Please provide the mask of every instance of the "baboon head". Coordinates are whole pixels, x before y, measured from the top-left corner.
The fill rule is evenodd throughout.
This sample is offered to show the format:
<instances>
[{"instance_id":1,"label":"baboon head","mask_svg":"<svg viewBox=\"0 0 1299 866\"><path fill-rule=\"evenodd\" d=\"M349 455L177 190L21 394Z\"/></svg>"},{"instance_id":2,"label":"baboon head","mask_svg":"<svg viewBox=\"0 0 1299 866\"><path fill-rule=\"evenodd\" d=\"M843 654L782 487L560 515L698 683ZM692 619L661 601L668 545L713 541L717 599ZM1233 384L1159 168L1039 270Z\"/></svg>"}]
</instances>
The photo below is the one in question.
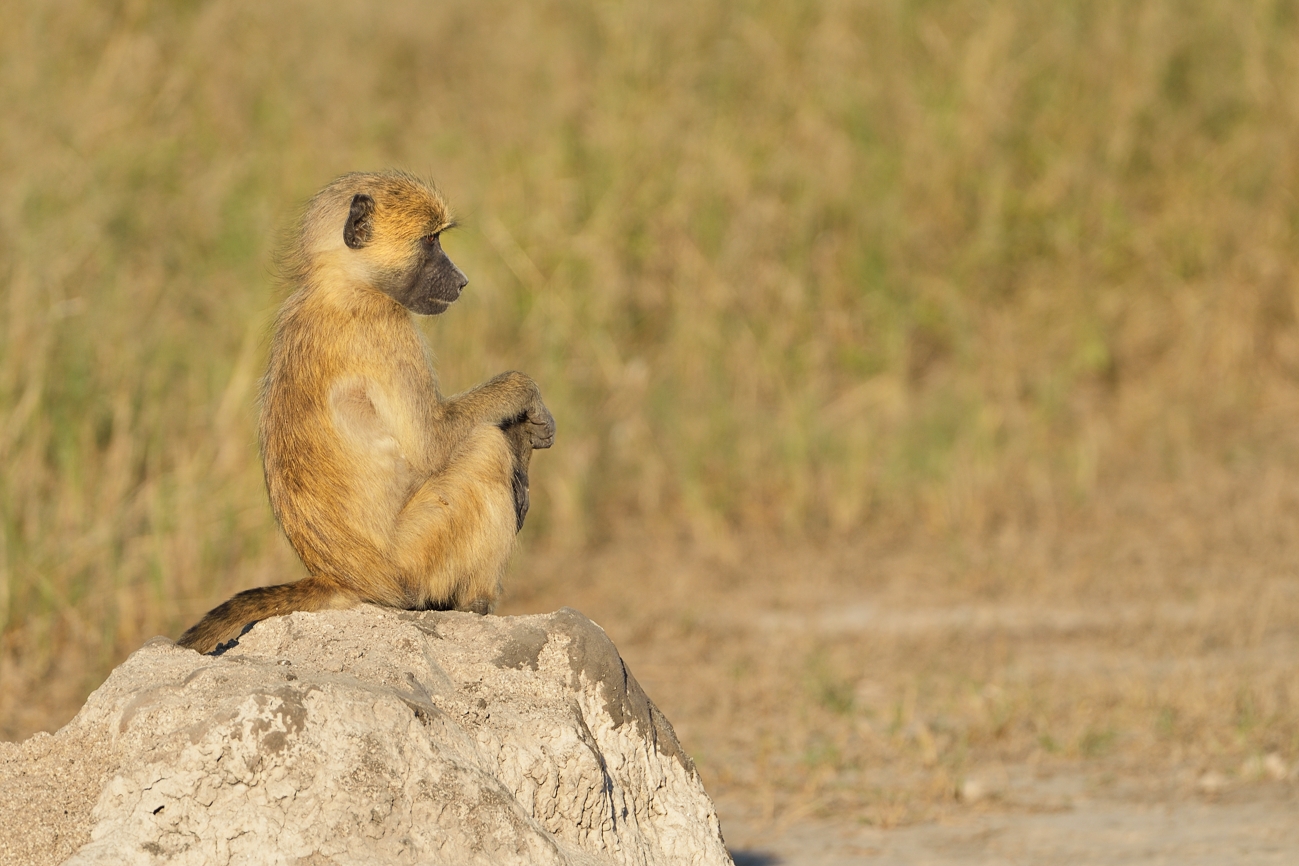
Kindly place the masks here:
<instances>
[{"instance_id":1,"label":"baboon head","mask_svg":"<svg viewBox=\"0 0 1299 866\"><path fill-rule=\"evenodd\" d=\"M436 190L407 174L396 172L346 175L331 185L338 206L348 208L340 235L347 252L366 281L416 314L427 315L440 314L459 297L468 280L441 248L441 233L455 226L445 203Z\"/></svg>"}]
</instances>

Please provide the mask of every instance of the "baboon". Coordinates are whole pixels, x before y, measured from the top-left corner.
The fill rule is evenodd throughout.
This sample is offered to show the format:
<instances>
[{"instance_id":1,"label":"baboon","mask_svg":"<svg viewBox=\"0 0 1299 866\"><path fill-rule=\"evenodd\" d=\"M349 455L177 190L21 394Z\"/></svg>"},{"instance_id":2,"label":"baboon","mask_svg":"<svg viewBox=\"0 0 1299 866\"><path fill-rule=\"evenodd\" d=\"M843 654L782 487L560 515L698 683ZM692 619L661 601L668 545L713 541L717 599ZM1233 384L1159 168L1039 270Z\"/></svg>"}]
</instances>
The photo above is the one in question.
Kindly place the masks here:
<instances>
[{"instance_id":1,"label":"baboon","mask_svg":"<svg viewBox=\"0 0 1299 866\"><path fill-rule=\"evenodd\" d=\"M439 192L404 172L347 174L328 185L309 202L284 265L294 290L278 314L261 399L260 444L269 497L275 517L310 574L297 582L243 591L211 611L180 638L179 644L206 653L240 634L245 625L274 615L350 607L363 601L403 609L453 609L490 613L499 599L501 578L528 507L528 469L532 449L551 447L556 429L535 382L523 373L507 372L450 399L441 396L427 345L415 325L413 315L438 315L459 297L468 280L443 252L439 235L454 224Z\"/></svg>"}]
</instances>

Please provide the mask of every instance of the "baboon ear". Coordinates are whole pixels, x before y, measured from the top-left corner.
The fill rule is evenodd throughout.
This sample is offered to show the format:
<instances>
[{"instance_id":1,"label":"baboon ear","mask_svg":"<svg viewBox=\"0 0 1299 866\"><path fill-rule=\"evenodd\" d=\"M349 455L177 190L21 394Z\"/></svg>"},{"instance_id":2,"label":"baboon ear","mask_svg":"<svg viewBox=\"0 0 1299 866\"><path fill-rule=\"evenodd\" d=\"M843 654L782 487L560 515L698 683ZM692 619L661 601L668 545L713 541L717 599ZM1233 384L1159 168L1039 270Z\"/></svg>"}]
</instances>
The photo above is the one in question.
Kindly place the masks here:
<instances>
[{"instance_id":1,"label":"baboon ear","mask_svg":"<svg viewBox=\"0 0 1299 866\"><path fill-rule=\"evenodd\" d=\"M364 193L353 196L348 217L343 231L344 241L348 247L355 250L364 247L371 240L373 229L373 221L372 216L375 209L375 204L372 197Z\"/></svg>"}]
</instances>

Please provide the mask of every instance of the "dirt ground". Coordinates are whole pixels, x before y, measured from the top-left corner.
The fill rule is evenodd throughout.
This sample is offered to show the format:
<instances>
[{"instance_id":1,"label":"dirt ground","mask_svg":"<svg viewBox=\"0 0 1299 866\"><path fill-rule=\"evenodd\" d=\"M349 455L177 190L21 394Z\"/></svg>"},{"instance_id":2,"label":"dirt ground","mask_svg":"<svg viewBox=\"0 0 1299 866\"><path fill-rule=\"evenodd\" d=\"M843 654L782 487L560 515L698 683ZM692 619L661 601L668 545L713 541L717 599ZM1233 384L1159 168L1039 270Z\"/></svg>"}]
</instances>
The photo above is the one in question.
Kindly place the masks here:
<instances>
[{"instance_id":1,"label":"dirt ground","mask_svg":"<svg viewBox=\"0 0 1299 866\"><path fill-rule=\"evenodd\" d=\"M852 761L833 769L810 767L804 786L794 798L768 793L764 803L705 754L703 772L727 780L712 783L727 839L739 866L836 866L840 864L991 864L1014 863L1093 864L1287 864L1299 862L1299 767L1276 751L1238 764L1211 749L1192 757L1193 745L1174 757L1146 754L1138 732L1126 731L1113 737L1130 741L1102 755L1057 756L1034 747L1004 763L987 757L970 759L959 770L948 770L923 757L883 762L899 775L863 773ZM817 628L835 633L873 628L895 635L921 634L937 644L957 631L1033 647L1038 658L1100 679L1138 665L1153 679L1178 676L1170 659L1140 658L1094 643L1111 641L1105 611L1001 604L901 611L845 600L842 606L828 605L818 614L785 610L759 619L759 629ZM669 666L644 665L651 692L667 703L682 700ZM1129 616L1168 630L1194 620L1194 611L1173 606L1160 613ZM1228 675L1232 666L1252 666L1244 654L1224 653L1217 667L1182 659L1182 663ZM702 734L693 713L678 713L688 743ZM857 797L834 791L837 785L859 788ZM875 776L861 794L860 776ZM1292 647L1282 657L1290 664L1296 658Z\"/></svg>"},{"instance_id":2,"label":"dirt ground","mask_svg":"<svg viewBox=\"0 0 1299 866\"><path fill-rule=\"evenodd\" d=\"M507 613L575 606L605 626L647 691L672 720L719 807L726 837L740 864L934 863L1299 863L1299 581L1291 526L1299 525L1292 498L1280 482L1240 477L1197 480L1198 492L1145 490L1029 532L971 541L918 535L816 546L750 539L728 545L626 543L578 560L528 553L514 574Z\"/></svg>"},{"instance_id":3,"label":"dirt ground","mask_svg":"<svg viewBox=\"0 0 1299 866\"><path fill-rule=\"evenodd\" d=\"M1039 777L1023 768L1024 774L1024 783L1013 788L1009 802L990 809L975 809L934 822L888 829L835 820L803 820L776 830L757 829L722 809L723 825L738 866L848 866L852 864L903 864L921 866L928 864L1059 864L1063 866L1090 864L1177 864L1181 866L1218 866L1224 864L1294 864L1299 857L1299 800L1291 783L1254 786L1227 796L1183 797L1154 801L1117 792L1110 786L1079 774Z\"/></svg>"}]
</instances>

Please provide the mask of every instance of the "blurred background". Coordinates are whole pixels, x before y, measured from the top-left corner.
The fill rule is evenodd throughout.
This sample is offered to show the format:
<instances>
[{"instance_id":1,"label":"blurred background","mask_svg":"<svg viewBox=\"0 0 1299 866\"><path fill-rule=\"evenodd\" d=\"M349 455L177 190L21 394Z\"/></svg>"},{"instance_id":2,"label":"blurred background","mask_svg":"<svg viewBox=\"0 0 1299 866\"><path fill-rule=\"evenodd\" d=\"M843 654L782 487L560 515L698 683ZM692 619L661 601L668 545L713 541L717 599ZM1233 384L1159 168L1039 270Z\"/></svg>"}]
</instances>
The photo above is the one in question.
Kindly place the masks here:
<instances>
[{"instance_id":1,"label":"blurred background","mask_svg":"<svg viewBox=\"0 0 1299 866\"><path fill-rule=\"evenodd\" d=\"M1299 758L1299 284L1299 3L1292 0L897 0L367 3L278 0L9 0L0 11L0 738L63 725L113 666L152 634L174 636L233 591L302 575L267 506L253 428L272 315L286 293L275 277L275 250L307 197L341 172L399 166L436 181L464 224L444 241L471 284L450 312L424 323L448 394L509 368L534 375L560 425L556 446L533 460L532 507L508 584L507 614L576 606L604 625L697 758L710 791L757 821L844 814L887 826L958 805L962 784L992 762L1103 763L1185 786L1211 771L1231 784L1286 776Z\"/></svg>"}]
</instances>

